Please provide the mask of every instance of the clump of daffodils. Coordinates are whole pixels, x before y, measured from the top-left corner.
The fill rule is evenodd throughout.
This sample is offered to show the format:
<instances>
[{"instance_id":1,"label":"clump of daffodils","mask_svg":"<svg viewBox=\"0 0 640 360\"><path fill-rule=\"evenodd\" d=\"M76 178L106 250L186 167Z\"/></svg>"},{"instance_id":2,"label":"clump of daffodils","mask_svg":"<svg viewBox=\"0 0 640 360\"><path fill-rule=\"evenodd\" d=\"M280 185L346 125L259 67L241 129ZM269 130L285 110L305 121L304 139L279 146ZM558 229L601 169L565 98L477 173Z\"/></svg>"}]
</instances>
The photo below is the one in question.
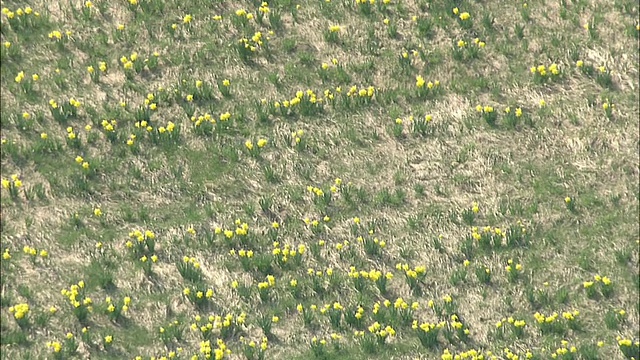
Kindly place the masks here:
<instances>
[{"instance_id":1,"label":"clump of daffodils","mask_svg":"<svg viewBox=\"0 0 640 360\"><path fill-rule=\"evenodd\" d=\"M19 189L23 187L23 183L22 181L17 174L13 174L9 179L2 178L1 183L2 188L8 190L10 194L13 199L17 198L19 190Z\"/></svg>"},{"instance_id":2,"label":"clump of daffodils","mask_svg":"<svg viewBox=\"0 0 640 360\"><path fill-rule=\"evenodd\" d=\"M340 38L339 35L342 29L341 26L337 25L332 25L328 27L328 28L324 33L324 37L326 42L336 44L340 42Z\"/></svg>"},{"instance_id":3,"label":"clump of daffodils","mask_svg":"<svg viewBox=\"0 0 640 360\"><path fill-rule=\"evenodd\" d=\"M486 43L478 38L473 38L473 44L471 45L466 41L462 39L455 41L452 50L452 57L457 61L463 62L467 62L478 58L480 54L480 50L485 48Z\"/></svg>"},{"instance_id":4,"label":"clump of daffodils","mask_svg":"<svg viewBox=\"0 0 640 360\"><path fill-rule=\"evenodd\" d=\"M261 300L265 302L269 301L271 297L271 289L275 287L276 284L275 277L271 275L267 275L266 280L267 281L259 282L257 286L259 295Z\"/></svg>"},{"instance_id":5,"label":"clump of daffodils","mask_svg":"<svg viewBox=\"0 0 640 360\"><path fill-rule=\"evenodd\" d=\"M354 331L354 337L359 343L365 353L374 353L380 346L384 346L389 340L395 337L396 333L395 329L389 325L385 326L376 321L367 328L367 331Z\"/></svg>"},{"instance_id":6,"label":"clump of daffodils","mask_svg":"<svg viewBox=\"0 0 640 360\"><path fill-rule=\"evenodd\" d=\"M561 71L556 63L551 63L548 67L544 65L532 66L530 69L530 71L533 76L534 83L540 84L546 82L550 80L558 80L561 75Z\"/></svg>"},{"instance_id":7,"label":"clump of daffodils","mask_svg":"<svg viewBox=\"0 0 640 360\"><path fill-rule=\"evenodd\" d=\"M93 302L91 298L87 296L86 292L85 283L82 279L76 284L71 285L69 289L62 289L61 292L62 296L66 297L73 310L73 313L78 320L82 323L86 323L89 315L93 310Z\"/></svg>"},{"instance_id":8,"label":"clump of daffodils","mask_svg":"<svg viewBox=\"0 0 640 360\"><path fill-rule=\"evenodd\" d=\"M29 305L26 303L20 303L9 308L9 312L11 313L18 324L22 327L24 327L28 322L27 316L30 310Z\"/></svg>"},{"instance_id":9,"label":"clump of daffodils","mask_svg":"<svg viewBox=\"0 0 640 360\"><path fill-rule=\"evenodd\" d=\"M55 354L60 354L62 350L62 344L58 341L50 341L48 342L47 342L46 346L52 350Z\"/></svg>"},{"instance_id":10,"label":"clump of daffodils","mask_svg":"<svg viewBox=\"0 0 640 360\"><path fill-rule=\"evenodd\" d=\"M244 337L240 337L240 342L242 345L242 352L246 359L264 359L266 352L269 346L268 338L264 336L259 343L253 340L248 340Z\"/></svg>"},{"instance_id":11,"label":"clump of daffodils","mask_svg":"<svg viewBox=\"0 0 640 360\"><path fill-rule=\"evenodd\" d=\"M603 101L602 107L604 111L607 118L611 120L613 117L613 112L615 108L615 104L611 103L609 99L608 98Z\"/></svg>"},{"instance_id":12,"label":"clump of daffodils","mask_svg":"<svg viewBox=\"0 0 640 360\"><path fill-rule=\"evenodd\" d=\"M613 86L613 81L612 74L611 70L604 65L598 66L592 65L594 64L587 63L582 60L577 60L575 64L578 71L587 76L591 78L595 78L595 80L601 87L611 89Z\"/></svg>"},{"instance_id":13,"label":"clump of daffodils","mask_svg":"<svg viewBox=\"0 0 640 360\"><path fill-rule=\"evenodd\" d=\"M421 98L424 97L433 97L439 93L440 84L439 80L425 82L427 81L420 75L416 76L416 81L415 85L417 89L417 96Z\"/></svg>"},{"instance_id":14,"label":"clump of daffodils","mask_svg":"<svg viewBox=\"0 0 640 360\"><path fill-rule=\"evenodd\" d=\"M505 267L505 271L507 272L507 276L509 280L509 281L514 282L518 279L520 275L523 271L523 267L522 264L518 263L514 263L513 259L508 259L507 264Z\"/></svg>"},{"instance_id":15,"label":"clump of daffodils","mask_svg":"<svg viewBox=\"0 0 640 360\"><path fill-rule=\"evenodd\" d=\"M224 229L220 227L216 227L214 230L215 235L219 236L224 238L229 246L235 246L234 240L236 240L241 244L245 244L249 234L249 226L246 222L242 222L240 219L236 219L235 224L236 227L235 231L228 229Z\"/></svg>"},{"instance_id":16,"label":"clump of daffodils","mask_svg":"<svg viewBox=\"0 0 640 360\"><path fill-rule=\"evenodd\" d=\"M438 339L440 332L440 330L446 326L446 323L443 321L439 323L431 323L427 322L419 323L418 320L413 320L412 327L416 332L421 345L428 349L433 349L437 347L439 342Z\"/></svg>"},{"instance_id":17,"label":"clump of daffodils","mask_svg":"<svg viewBox=\"0 0 640 360\"><path fill-rule=\"evenodd\" d=\"M458 22L462 28L467 29L471 28L473 24L472 23L471 16L469 12L461 12L459 8L452 8L452 12L454 16L456 16Z\"/></svg>"},{"instance_id":18,"label":"clump of daffodils","mask_svg":"<svg viewBox=\"0 0 640 360\"><path fill-rule=\"evenodd\" d=\"M216 119L212 115L208 113L203 113L205 114L197 116L193 116L189 119L193 122L197 133L207 133L209 134L213 132L213 127L216 123Z\"/></svg>"},{"instance_id":19,"label":"clump of daffodils","mask_svg":"<svg viewBox=\"0 0 640 360\"><path fill-rule=\"evenodd\" d=\"M606 298L610 298L613 293L613 286L612 282L610 278L606 276L594 275L593 281L587 281L583 282L583 287L589 299L596 299L601 295Z\"/></svg>"},{"instance_id":20,"label":"clump of daffodils","mask_svg":"<svg viewBox=\"0 0 640 360\"><path fill-rule=\"evenodd\" d=\"M131 301L131 298L127 296L119 301L114 301L109 295L105 299L105 312L110 319L115 322L119 321L122 317L122 316L128 312Z\"/></svg>"},{"instance_id":21,"label":"clump of daffodils","mask_svg":"<svg viewBox=\"0 0 640 360\"><path fill-rule=\"evenodd\" d=\"M346 94L346 104L348 108L352 103L356 105L365 105L370 103L376 93L376 89L372 86L360 88L354 85L355 86L351 86ZM341 93L338 88L336 88L336 92Z\"/></svg>"},{"instance_id":22,"label":"clump of daffodils","mask_svg":"<svg viewBox=\"0 0 640 360\"><path fill-rule=\"evenodd\" d=\"M566 331L565 324L562 323L558 313L555 312L547 316L542 313L536 312L533 316L540 331L544 334L548 334L553 333L563 335ZM578 313L574 316L576 316L580 313Z\"/></svg>"},{"instance_id":23,"label":"clump of daffodils","mask_svg":"<svg viewBox=\"0 0 640 360\"><path fill-rule=\"evenodd\" d=\"M521 246L528 244L530 240L529 234L521 222L517 222L516 226L511 226L505 230L498 227L493 228L489 226L486 226L482 228L472 227L470 238L475 243L481 248L486 250L494 248Z\"/></svg>"},{"instance_id":24,"label":"clump of daffodils","mask_svg":"<svg viewBox=\"0 0 640 360\"><path fill-rule=\"evenodd\" d=\"M63 43L67 40L71 38L72 34L72 32L68 30L62 32L58 30L53 30L48 34L48 38L57 42L59 42Z\"/></svg>"},{"instance_id":25,"label":"clump of daffodils","mask_svg":"<svg viewBox=\"0 0 640 360\"><path fill-rule=\"evenodd\" d=\"M254 20L254 14L250 12L243 8L242 8L235 11L235 16L231 17L232 24L237 28L243 28L247 27L252 20Z\"/></svg>"},{"instance_id":26,"label":"clump of daffodils","mask_svg":"<svg viewBox=\"0 0 640 360\"><path fill-rule=\"evenodd\" d=\"M623 338L619 336L616 339L620 351L624 354L626 358L631 359L636 359L640 358L640 341L635 340L635 342L628 338Z\"/></svg>"},{"instance_id":27,"label":"clump of daffodils","mask_svg":"<svg viewBox=\"0 0 640 360\"><path fill-rule=\"evenodd\" d=\"M29 256L33 264L34 262L34 265L38 256L38 254L40 258L45 259L49 257L49 254L47 250L42 249L39 251L35 248L28 246L24 246L23 249L23 253Z\"/></svg>"},{"instance_id":28,"label":"clump of daffodils","mask_svg":"<svg viewBox=\"0 0 640 360\"><path fill-rule=\"evenodd\" d=\"M192 331L200 333L203 339L208 339L218 337L220 341L228 339L235 335L244 327L246 320L246 313L243 312L236 316L232 313L228 313L224 316L218 315L211 315L207 318L204 318L199 315L196 315L193 322L190 327Z\"/></svg>"},{"instance_id":29,"label":"clump of daffodils","mask_svg":"<svg viewBox=\"0 0 640 360\"><path fill-rule=\"evenodd\" d=\"M520 352L517 352L506 347L503 351L507 359L530 359L534 358L534 357L533 353L529 350L524 351ZM494 356L490 351L485 352L486 357L484 358L488 358L492 359L496 358L495 354Z\"/></svg>"},{"instance_id":30,"label":"clump of daffodils","mask_svg":"<svg viewBox=\"0 0 640 360\"><path fill-rule=\"evenodd\" d=\"M292 145L294 147L300 149L304 148L305 131L301 129L291 133Z\"/></svg>"},{"instance_id":31,"label":"clump of daffodils","mask_svg":"<svg viewBox=\"0 0 640 360\"><path fill-rule=\"evenodd\" d=\"M262 32L256 32L250 38L244 37L238 40L237 47L236 47L238 54L242 61L249 62L261 48L265 48L267 45L267 39L263 37Z\"/></svg>"},{"instance_id":32,"label":"clump of daffodils","mask_svg":"<svg viewBox=\"0 0 640 360\"><path fill-rule=\"evenodd\" d=\"M124 69L126 75L128 79L132 79L134 75L138 73L142 70L144 66L144 62L139 60L139 56L137 52L132 52L129 57L123 55L120 59L120 62Z\"/></svg>"},{"instance_id":33,"label":"clump of daffodils","mask_svg":"<svg viewBox=\"0 0 640 360\"><path fill-rule=\"evenodd\" d=\"M486 43L485 42L480 40L479 38L475 38L473 41L475 45L476 45L480 48L484 48L486 45Z\"/></svg>"},{"instance_id":34,"label":"clump of daffodils","mask_svg":"<svg viewBox=\"0 0 640 360\"><path fill-rule=\"evenodd\" d=\"M164 133L172 134L176 128L176 126L174 122L168 121L167 125L165 126L160 126L158 129L158 134L166 134Z\"/></svg>"},{"instance_id":35,"label":"clump of daffodils","mask_svg":"<svg viewBox=\"0 0 640 360\"><path fill-rule=\"evenodd\" d=\"M498 113L495 111L494 107L487 105L483 106L481 105L477 105L476 108L476 112L478 112L481 116L483 120L485 120L488 125L493 126L495 125L498 117Z\"/></svg>"},{"instance_id":36,"label":"clump of daffodils","mask_svg":"<svg viewBox=\"0 0 640 360\"><path fill-rule=\"evenodd\" d=\"M527 322L523 319L518 319L511 316L507 318L503 318L499 321L495 325L498 331L503 331L508 323L511 330L514 335L518 338L522 338L525 333L525 329L527 326Z\"/></svg>"},{"instance_id":37,"label":"clump of daffodils","mask_svg":"<svg viewBox=\"0 0 640 360\"><path fill-rule=\"evenodd\" d=\"M562 313L562 316L565 320L569 328L573 329L574 330L578 330L580 326L580 321L579 319L580 313L577 309L573 311L567 311Z\"/></svg>"},{"instance_id":38,"label":"clump of daffodils","mask_svg":"<svg viewBox=\"0 0 640 360\"><path fill-rule=\"evenodd\" d=\"M82 104L81 102L71 97L68 102L64 102L60 105L53 99L49 100L50 111L54 119L61 124L66 124L68 120L74 118L78 116L78 111ZM73 140L76 137L68 137Z\"/></svg>"},{"instance_id":39,"label":"clump of daffodils","mask_svg":"<svg viewBox=\"0 0 640 360\"><path fill-rule=\"evenodd\" d=\"M209 288L205 288L201 285L194 285L189 287L185 287L182 292L184 297L191 303L199 309L203 309L207 307L209 303L212 299L214 295L213 289Z\"/></svg>"},{"instance_id":40,"label":"clump of daffodils","mask_svg":"<svg viewBox=\"0 0 640 360\"><path fill-rule=\"evenodd\" d=\"M274 110L279 110L284 115L293 115L296 108L299 114L303 116L309 116L317 114L320 112L324 103L324 99L320 97L311 89L307 89L306 91L297 91L294 97L289 100L284 100L281 104L278 102L279 105L274 107Z\"/></svg>"},{"instance_id":41,"label":"clump of daffodils","mask_svg":"<svg viewBox=\"0 0 640 360\"><path fill-rule=\"evenodd\" d=\"M260 6L259 8L259 12L265 15L269 14L270 10L268 3L268 2L263 1Z\"/></svg>"},{"instance_id":42,"label":"clump of daffodils","mask_svg":"<svg viewBox=\"0 0 640 360\"><path fill-rule=\"evenodd\" d=\"M417 266L412 268L407 264L397 264L396 269L401 271L404 273L407 284L412 291L416 291L421 283L423 282L426 277L426 266Z\"/></svg>"},{"instance_id":43,"label":"clump of daffodils","mask_svg":"<svg viewBox=\"0 0 640 360\"><path fill-rule=\"evenodd\" d=\"M367 286L369 281L376 283L382 278L382 274L380 271L374 270L367 271L363 270L358 271L355 266L351 266L347 276L352 279L355 289L361 292L365 290Z\"/></svg>"},{"instance_id":44,"label":"clump of daffodils","mask_svg":"<svg viewBox=\"0 0 640 360\"><path fill-rule=\"evenodd\" d=\"M355 3L357 8L360 12L364 14L369 15L371 14L373 10L373 6L376 4L376 0L355 0ZM383 5L389 4L389 0L383 0Z\"/></svg>"},{"instance_id":45,"label":"clump of daffodils","mask_svg":"<svg viewBox=\"0 0 640 360\"><path fill-rule=\"evenodd\" d=\"M301 265L303 257L301 256L306 253L307 249L304 244L299 244L297 248L289 244L285 244L281 249L280 242L276 241L273 244L274 248L272 251L272 255L277 264L282 267L286 267L291 260L293 264L297 266ZM297 280L291 280L291 287L297 289Z\"/></svg>"},{"instance_id":46,"label":"clump of daffodils","mask_svg":"<svg viewBox=\"0 0 640 360\"><path fill-rule=\"evenodd\" d=\"M184 256L181 262L177 262L177 268L184 280L194 283L198 283L202 280L204 276L202 272L200 263L193 257Z\"/></svg>"},{"instance_id":47,"label":"clump of daffodils","mask_svg":"<svg viewBox=\"0 0 640 360\"><path fill-rule=\"evenodd\" d=\"M115 132L117 125L117 121L114 119L110 120L103 120L101 123L102 128L104 131L108 139L113 142L117 140L117 136Z\"/></svg>"},{"instance_id":48,"label":"clump of daffodils","mask_svg":"<svg viewBox=\"0 0 640 360\"><path fill-rule=\"evenodd\" d=\"M154 253L155 249L155 241L156 237L154 232L150 230L135 230L129 233L129 238L136 241L135 242L130 240L126 242L125 246L130 249L134 249L134 254L139 257L148 253Z\"/></svg>"},{"instance_id":49,"label":"clump of daffodils","mask_svg":"<svg viewBox=\"0 0 640 360\"><path fill-rule=\"evenodd\" d=\"M564 340L561 341L561 346L556 349L555 352L552 353L551 357L555 359L559 358L561 359L568 358L572 358L575 356L572 354L576 354L579 350L574 346L570 346L568 341Z\"/></svg>"}]
</instances>

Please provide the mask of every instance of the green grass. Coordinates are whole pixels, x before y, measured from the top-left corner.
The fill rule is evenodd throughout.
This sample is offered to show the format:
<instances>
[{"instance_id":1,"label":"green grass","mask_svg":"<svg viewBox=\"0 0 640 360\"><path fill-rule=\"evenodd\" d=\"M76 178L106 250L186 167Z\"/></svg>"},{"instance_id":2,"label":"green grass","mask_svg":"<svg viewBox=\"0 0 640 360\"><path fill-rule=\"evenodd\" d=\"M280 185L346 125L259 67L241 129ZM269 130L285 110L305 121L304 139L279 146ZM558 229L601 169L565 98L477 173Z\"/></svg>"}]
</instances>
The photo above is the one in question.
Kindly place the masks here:
<instances>
[{"instance_id":1,"label":"green grass","mask_svg":"<svg viewBox=\"0 0 640 360\"><path fill-rule=\"evenodd\" d=\"M462 358L507 359L638 359L640 315L638 144L639 93L638 8L634 1L619 0L605 6L591 0L556 2L386 1L248 2L149 0L84 3L3 0L0 42L2 214L1 237L0 353L3 359L57 358L254 359L445 359Z\"/></svg>"}]
</instances>

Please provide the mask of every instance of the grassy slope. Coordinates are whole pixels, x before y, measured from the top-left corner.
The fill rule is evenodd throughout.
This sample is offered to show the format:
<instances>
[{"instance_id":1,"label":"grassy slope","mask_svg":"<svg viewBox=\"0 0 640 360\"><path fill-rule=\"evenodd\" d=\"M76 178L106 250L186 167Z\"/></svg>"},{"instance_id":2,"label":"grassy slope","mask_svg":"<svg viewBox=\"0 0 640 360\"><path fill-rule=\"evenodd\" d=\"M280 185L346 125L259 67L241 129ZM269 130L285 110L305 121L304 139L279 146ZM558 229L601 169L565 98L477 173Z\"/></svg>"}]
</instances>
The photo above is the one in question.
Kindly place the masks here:
<instances>
[{"instance_id":1,"label":"grassy slope","mask_svg":"<svg viewBox=\"0 0 640 360\"><path fill-rule=\"evenodd\" d=\"M597 2L393 1L368 7L350 2L271 2L263 22L236 15L239 8L260 17L259 2L143 0L135 7L124 1L95 1L90 12L68 1L30 3L35 13L19 15L28 5L18 1L3 1L15 18L2 14L2 72L2 178L17 174L23 183L16 196L2 189L2 248L12 255L2 261L2 357L7 359L52 357L47 341L64 342L67 331L76 337L79 358L163 357L180 346L184 358L199 353L200 334L189 329L197 314L203 316L247 313L244 332L224 338L234 357L244 351L239 335L261 343L260 317L278 316L265 357L311 357L310 340L326 338L332 358L371 358L348 324L332 329L328 317L317 312L315 326L306 326L295 307L339 303L351 311L364 306L363 331L375 321L371 309L377 300L419 302L413 316L419 323L449 321L454 312L471 334L463 341L443 330L436 349L423 349L410 325L389 314L380 316L384 326L392 323L397 335L378 351L392 358L433 358L449 348L453 354L475 349L506 358L505 347L522 356L528 351L544 360L567 340L584 359L623 358L615 337L638 340L639 313L638 234L638 7L633 1L618 0L608 7ZM472 226L526 231L521 246L482 248L472 237ZM87 325L79 322L61 290L81 280L94 304ZM370 282L366 290L355 290L349 267L394 273L385 297ZM291 258L284 267L271 260L275 233L281 247L307 245L300 264ZM136 253L126 245L130 231L154 231L156 248ZM199 310L183 296L183 288L195 286L215 291L209 308ZM612 296L588 298L583 283L597 275L611 278ZM132 301L124 320L114 324L105 313L107 295L116 303L129 295ZM193 285L176 268L185 256L197 258L204 279ZM158 329L176 320L185 326L183 340L164 347ZM561 334L540 332L534 313L560 313ZM426 276L416 291L411 291L398 264L426 267ZM81 102L77 116L53 118L49 98L66 105L71 97ZM287 115L273 106L310 89L326 104L312 105L307 94ZM526 320L525 334L517 339L509 329L501 336L495 322L508 317ZM259 30L264 44L244 62L237 44L241 37L249 39ZM554 64L561 70L558 77L540 84L529 67ZM8 310L18 303L29 303L28 325L21 329ZM257 283L273 273L277 281L270 300L260 300ZM248 223L249 234L228 240L214 228L236 230L235 219ZM151 92L157 110L150 110L149 132L134 125L145 116L145 100ZM343 182L327 204L307 190L308 185L330 193L337 177ZM378 255L367 254L357 236L386 241L386 247L370 246ZM493 107L499 118L493 127L476 110L477 105ZM441 85L420 98L415 76ZM509 258L523 266L518 279L510 280L505 268ZM375 87L374 96L346 95L351 87ZM576 310L581 324L571 329L561 313ZM23 253L24 245L49 252L45 259ZM69 40L56 41L47 37L52 31L71 31ZM254 250L254 258L240 260L228 250ZM141 256L158 258L147 276ZM293 298L290 280L296 279L303 295ZM217 124L193 124L208 112ZM129 71L120 58L139 54ZM471 18L462 22L452 11L468 12ZM117 123L111 133L101 123L114 119ZM330 333L342 334L336 351ZM308 275L309 268L325 272L322 277ZM442 301L446 294L454 298L450 309ZM174 132L157 133L171 121ZM486 267L492 272L489 284L483 282ZM68 141L68 126L80 141ZM113 336L113 343L105 349L104 336ZM320 221L316 230L302 220ZM257 141L264 138L269 143L259 150ZM218 118L228 111L232 117L225 122ZM14 79L22 70L26 77L19 83ZM419 131L426 114L433 118ZM51 305L60 310L47 316ZM275 220L281 229L269 230Z\"/></svg>"}]
</instances>

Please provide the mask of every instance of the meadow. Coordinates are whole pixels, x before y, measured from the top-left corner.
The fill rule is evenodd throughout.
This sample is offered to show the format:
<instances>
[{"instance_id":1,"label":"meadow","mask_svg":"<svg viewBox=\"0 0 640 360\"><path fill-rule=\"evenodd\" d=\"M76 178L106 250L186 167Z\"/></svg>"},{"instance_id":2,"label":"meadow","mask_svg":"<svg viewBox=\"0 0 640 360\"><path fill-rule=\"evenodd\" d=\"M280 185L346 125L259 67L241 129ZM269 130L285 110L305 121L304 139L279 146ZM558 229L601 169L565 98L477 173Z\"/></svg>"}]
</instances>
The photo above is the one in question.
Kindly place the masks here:
<instances>
[{"instance_id":1,"label":"meadow","mask_svg":"<svg viewBox=\"0 0 640 360\"><path fill-rule=\"evenodd\" d=\"M5 359L347 359L510 359L640 359L639 178L640 129L639 10L636 0L541 0L537 1L403 0L242 1L196 0L0 1L1 237L0 358Z\"/></svg>"}]
</instances>

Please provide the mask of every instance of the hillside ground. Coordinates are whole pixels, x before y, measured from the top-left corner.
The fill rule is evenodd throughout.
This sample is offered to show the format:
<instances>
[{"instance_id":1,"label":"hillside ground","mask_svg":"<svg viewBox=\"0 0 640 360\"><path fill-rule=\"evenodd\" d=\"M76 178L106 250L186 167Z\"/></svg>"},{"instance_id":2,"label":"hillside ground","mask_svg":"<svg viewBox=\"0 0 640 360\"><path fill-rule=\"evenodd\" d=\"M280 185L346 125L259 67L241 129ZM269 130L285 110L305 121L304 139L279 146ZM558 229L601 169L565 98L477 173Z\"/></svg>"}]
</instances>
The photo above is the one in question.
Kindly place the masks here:
<instances>
[{"instance_id":1,"label":"hillside ground","mask_svg":"<svg viewBox=\"0 0 640 360\"><path fill-rule=\"evenodd\" d=\"M639 107L638 2L633 0L464 1L459 0L293 1L145 0L45 1L4 1L0 2L1 166L2 177L0 339L2 359L122 359L126 358L335 359L639 359Z\"/></svg>"}]
</instances>

